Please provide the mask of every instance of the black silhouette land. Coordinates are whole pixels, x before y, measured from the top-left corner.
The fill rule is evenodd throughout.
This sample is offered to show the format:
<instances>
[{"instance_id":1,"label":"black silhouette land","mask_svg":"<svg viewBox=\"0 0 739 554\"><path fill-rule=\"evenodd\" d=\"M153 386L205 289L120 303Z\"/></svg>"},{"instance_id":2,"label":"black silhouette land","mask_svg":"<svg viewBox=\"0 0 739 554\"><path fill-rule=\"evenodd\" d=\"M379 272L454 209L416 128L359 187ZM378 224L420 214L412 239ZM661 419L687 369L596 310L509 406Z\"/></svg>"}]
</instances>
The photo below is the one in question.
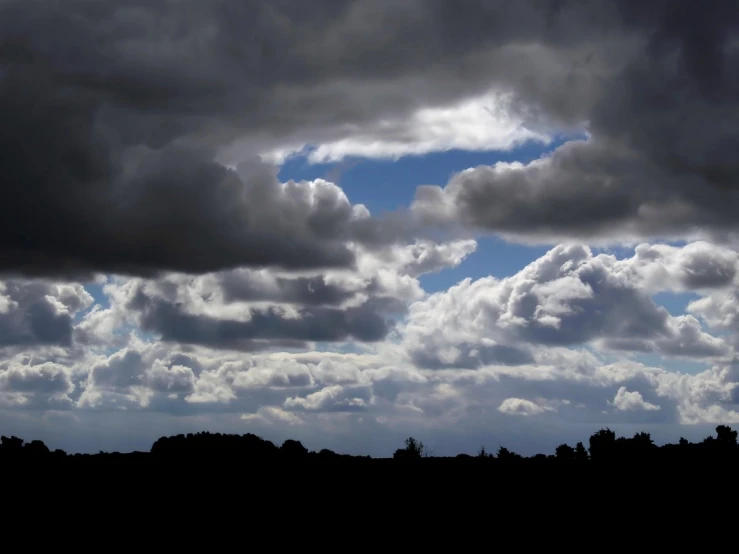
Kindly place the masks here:
<instances>
[{"instance_id":1,"label":"black silhouette land","mask_svg":"<svg viewBox=\"0 0 739 554\"><path fill-rule=\"evenodd\" d=\"M627 465L687 466L728 464L735 465L739 460L739 448L736 431L725 425L720 425L715 428L716 436L709 436L700 442L692 443L682 438L675 444L655 445L649 433L641 432L631 437L617 437L615 432L607 428L601 429L590 436L587 445L580 441L575 445L561 444L550 454L542 454L526 457L513 452L502 446L493 454L483 447L474 455L464 454L448 457L437 457L430 454L422 442L410 436L389 458L377 458L341 454L328 450L310 451L298 441L288 439L279 446L253 434L238 435L203 432L159 438L153 444L149 452L78 454L68 454L62 450L50 450L41 440L26 441L14 436L2 436L0 444L0 466L17 462L25 464L103 465L112 464L160 465L197 464L208 462L248 464L320 464L400 465L409 463L432 465L480 465L532 468L592 468L616 464L620 467Z\"/></svg>"}]
</instances>

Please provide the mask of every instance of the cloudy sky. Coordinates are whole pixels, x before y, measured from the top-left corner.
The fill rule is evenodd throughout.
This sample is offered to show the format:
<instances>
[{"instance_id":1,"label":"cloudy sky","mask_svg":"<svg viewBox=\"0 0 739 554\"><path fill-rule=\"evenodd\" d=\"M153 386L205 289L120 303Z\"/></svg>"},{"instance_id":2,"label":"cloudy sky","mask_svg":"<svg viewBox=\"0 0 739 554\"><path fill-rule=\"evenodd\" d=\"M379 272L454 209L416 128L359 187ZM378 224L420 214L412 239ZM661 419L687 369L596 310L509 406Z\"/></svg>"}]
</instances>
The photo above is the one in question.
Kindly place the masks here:
<instances>
[{"instance_id":1,"label":"cloudy sky","mask_svg":"<svg viewBox=\"0 0 739 554\"><path fill-rule=\"evenodd\" d=\"M604 425L624 434L646 429L658 442L702 439L719 423L739 424L739 9L735 1L672 2L668 0L207 0L0 0L0 431L74 451L147 449L158 436L201 430L257 434L276 442L295 437L310 448L386 456L413 434L440 456L504 445L523 454L552 451L557 444L582 440Z\"/></svg>"}]
</instances>

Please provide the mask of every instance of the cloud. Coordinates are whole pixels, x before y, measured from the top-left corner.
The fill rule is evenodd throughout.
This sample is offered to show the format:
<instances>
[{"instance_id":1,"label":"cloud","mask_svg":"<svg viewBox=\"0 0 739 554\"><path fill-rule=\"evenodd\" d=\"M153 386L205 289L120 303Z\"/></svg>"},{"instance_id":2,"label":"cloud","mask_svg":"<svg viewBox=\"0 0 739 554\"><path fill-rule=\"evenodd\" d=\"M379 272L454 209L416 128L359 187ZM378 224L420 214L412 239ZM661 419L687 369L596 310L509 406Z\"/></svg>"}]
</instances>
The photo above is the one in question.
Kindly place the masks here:
<instances>
[{"instance_id":1,"label":"cloud","mask_svg":"<svg viewBox=\"0 0 739 554\"><path fill-rule=\"evenodd\" d=\"M437 272L441 270L458 266L463 260L476 251L477 247L476 240L454 240L443 242L435 242L428 240L417 240L411 244L401 246L396 244L384 254L383 266L392 260L398 265L398 271L416 277L423 274ZM370 256L366 256L369 265L374 262Z\"/></svg>"},{"instance_id":2,"label":"cloud","mask_svg":"<svg viewBox=\"0 0 739 554\"><path fill-rule=\"evenodd\" d=\"M147 274L166 269L205 271L240 265L274 265L288 267L344 266L353 262L343 240L360 239L372 222L356 212L339 189L327 183L302 184L277 182L275 169L246 159L234 171L215 161L212 148L197 140L187 145L188 139L209 131L208 111L216 123L219 111L211 102L228 79L227 71L204 76L201 58L177 61L169 56L178 39L131 34L130 25L143 20L157 25L172 17L175 25L191 25L189 40L208 30L209 25L227 23L219 9L200 10L193 4L168 14L164 3L125 8L111 2L92 10L89 1L56 8L37 2L4 2L1 35L7 47L0 55L0 103L11 116L0 132L1 160L9 185L4 192L4 204L10 208L0 227L2 269L28 273L71 273L107 271ZM214 71L222 51L212 44L208 63ZM19 27L31 30L25 39L11 30ZM34 16L41 9L53 29Z\"/></svg>"},{"instance_id":3,"label":"cloud","mask_svg":"<svg viewBox=\"0 0 739 554\"><path fill-rule=\"evenodd\" d=\"M471 368L491 364L520 365L530 363L545 347L590 345L603 349L627 352L653 352L668 356L701 358L727 356L730 347L722 338L713 336L704 331L697 319L690 315L673 316L663 307L657 305L642 286L648 279L654 292L673 287L679 278L697 273L673 272L678 279L672 280L668 272L663 272L661 283L656 279L653 267L643 263L644 247L634 257L621 260L606 254L594 255L587 246L571 244L557 246L512 276L504 279L489 277L476 280L466 279L446 291L440 292L412 304L401 332L405 346L413 360L421 366L431 368L452 367ZM696 264L679 265L681 260L695 261L696 247L685 246L686 255L678 249L664 252L678 259L677 268L696 268Z\"/></svg>"},{"instance_id":4,"label":"cloud","mask_svg":"<svg viewBox=\"0 0 739 554\"><path fill-rule=\"evenodd\" d=\"M209 345L214 347L250 350L258 350L262 344L267 345L299 348L309 342L333 342L351 339L371 342L383 339L389 331L389 323L370 308L350 308L345 311L317 308L300 310L295 316L272 309L252 312L249 321L240 321L229 319L218 319L205 315L188 314L178 307L157 299L144 298L137 307L142 309L142 329L159 334L164 341Z\"/></svg>"},{"instance_id":5,"label":"cloud","mask_svg":"<svg viewBox=\"0 0 739 554\"><path fill-rule=\"evenodd\" d=\"M571 435L581 441L599 425L638 430L659 423L668 440L692 432L683 425L702 426L739 420L739 373L733 363L719 363L700 373L688 374L628 361L606 363L593 353L560 347L548 349L531 363L518 365L489 364L475 369L423 370L392 349L371 354L345 354L334 352L254 353L245 358L240 353L155 343L133 345L112 354L81 359L68 365L28 362L18 359L0 364L0 400L6 410L24 408L30 423L38 416L40 428L48 424L44 412L70 411L84 428L95 418L120 424L145 413L151 424L182 426L187 421L213 429L257 429L268 436L319 437L321 446L367 431L381 439L411 433L431 442L440 441L450 429L456 429L457 439L474 451L480 440L495 441L515 448L533 439L537 431L524 421L543 418L558 442Z\"/></svg>"},{"instance_id":6,"label":"cloud","mask_svg":"<svg viewBox=\"0 0 739 554\"><path fill-rule=\"evenodd\" d=\"M641 394L637 391L630 392L624 387L620 387L613 401L613 405L619 410L625 411L640 410L645 410L650 411L659 410L660 406L645 402Z\"/></svg>"},{"instance_id":7,"label":"cloud","mask_svg":"<svg viewBox=\"0 0 739 554\"><path fill-rule=\"evenodd\" d=\"M585 141L572 141L556 149L552 154L527 164L499 162L494 166L484 166L468 169L454 176L444 188L430 185L419 187L413 205L414 212L427 223L463 226L479 232L496 232L513 241L551 244L587 239L592 244L637 243L645 239L677 239L692 240L702 237L723 241L732 240L736 230L723 202L732 202L729 193L706 182L704 198L698 195L693 174L675 177L669 172L633 155L617 155L617 147L594 136Z\"/></svg>"},{"instance_id":8,"label":"cloud","mask_svg":"<svg viewBox=\"0 0 739 554\"><path fill-rule=\"evenodd\" d=\"M86 314L76 330L79 343L93 345L125 344L127 333L117 332L127 325L158 336L165 341L247 351L281 348L288 349L307 348L310 343L351 341L376 342L384 339L393 328L395 319L405 314L407 302L425 296L417 277L422 274L456 266L477 247L475 241L466 240L443 243L419 240L382 251L357 248L353 250L357 263L354 269L291 272L274 270L243 268L194 276L180 273L167 273L156 279L118 279L106 284L103 289L111 302L109 307L95 309Z\"/></svg>"},{"instance_id":9,"label":"cloud","mask_svg":"<svg viewBox=\"0 0 739 554\"><path fill-rule=\"evenodd\" d=\"M539 405L529 400L517 398L507 398L499 406L498 411L506 414L527 416L540 414L552 410L552 408L539 406Z\"/></svg>"},{"instance_id":10,"label":"cloud","mask_svg":"<svg viewBox=\"0 0 739 554\"><path fill-rule=\"evenodd\" d=\"M697 241L678 247L662 244L640 244L636 246L634 256L629 262L635 283L649 290L669 290L677 292L692 291L713 292L735 286L739 267L739 255L733 250L703 241Z\"/></svg>"},{"instance_id":11,"label":"cloud","mask_svg":"<svg viewBox=\"0 0 739 554\"><path fill-rule=\"evenodd\" d=\"M304 422L298 416L291 412L283 410L279 407L267 406L259 409L256 413L250 414L242 414L241 419L248 422L259 422L268 424L277 424L298 425Z\"/></svg>"},{"instance_id":12,"label":"cloud","mask_svg":"<svg viewBox=\"0 0 739 554\"><path fill-rule=\"evenodd\" d=\"M367 409L367 405L372 402L371 389L365 387L360 389L356 387L348 389L339 385L335 385L327 387L303 397L291 397L285 400L284 404L285 408L299 411L303 410L310 411L363 411Z\"/></svg>"},{"instance_id":13,"label":"cloud","mask_svg":"<svg viewBox=\"0 0 739 554\"><path fill-rule=\"evenodd\" d=\"M549 7L532 0L515 3L471 1L461 10L439 2L372 0L322 0L307 7L259 1L179 2L176 9L163 0L137 4L83 1L53 6L41 1L7 0L1 7L0 104L8 115L0 132L0 164L5 172L3 202L8 212L0 224L2 270L32 274L132 273L149 276L161 271L205 272L241 266L294 268L348 266L353 262L347 241L381 247L416 229L415 215L549 243L560 238L619 240L651 234L681 236L705 233L721 238L735 232L736 126L738 12L731 2L718 0L668 11L663 0L641 7L632 2L556 3ZM585 130L590 139L566 144L546 158L521 166L479 167L456 175L444 189L419 189L413 217L405 213L376 219L350 203L337 187L324 182L280 184L273 166L257 161L259 155L313 144L314 158L335 159L345 155L403 154L451 147L499 149L527 136ZM506 99L499 115L504 124L486 126L476 105L488 95Z\"/></svg>"},{"instance_id":14,"label":"cloud","mask_svg":"<svg viewBox=\"0 0 739 554\"><path fill-rule=\"evenodd\" d=\"M106 177L101 188L78 182L66 184L57 175L42 179L13 182L29 192L9 197L8 204L17 208L18 221L6 221L7 229L0 244L4 255L1 269L14 272L76 274L94 271L150 275L167 270L204 272L241 266L279 267L291 269L351 266L355 260L347 242L363 243L371 247L393 242L400 233L392 222L381 223L370 216L364 207L351 205L341 189L325 181L279 183L272 168L258 166L257 162L243 163L235 170L225 168L191 153L172 149L160 151L139 150L125 157L132 166L128 173ZM32 204L25 206L31 196L55 214L41 225L34 224ZM52 179L59 186L49 190L39 188ZM80 240L83 225L95 232ZM40 247L33 244L45 244L42 257ZM19 163L16 155L8 163ZM16 195L12 188L6 194ZM22 243L16 237L26 237Z\"/></svg>"},{"instance_id":15,"label":"cloud","mask_svg":"<svg viewBox=\"0 0 739 554\"><path fill-rule=\"evenodd\" d=\"M739 139L736 129L737 65L738 49L731 47L739 29L739 11L728 2L718 0L703 8L687 5L665 17L661 1L639 9L632 3L600 3L601 15L592 14L583 4L561 4L552 20L552 32L557 34L580 17L595 16L586 28L593 32L603 23L603 37L595 39L587 33L561 49L537 35L521 57L527 67L550 56L551 66L562 68L560 81L552 79L551 72L538 67L525 87L515 69L503 73L500 78L514 90L525 112L548 121L581 121L588 139L566 143L551 154L526 164L514 162L471 168L456 175L444 187L428 186L419 188L414 205L416 212L428 221L496 232L514 240L550 243L584 239L604 242L637 241L649 237L734 239L736 231L734 186L739 175L739 167L730 153Z\"/></svg>"},{"instance_id":16,"label":"cloud","mask_svg":"<svg viewBox=\"0 0 739 554\"><path fill-rule=\"evenodd\" d=\"M144 380L145 362L141 352L134 349L125 348L92 364L89 370L89 374L82 393L77 403L80 408L114 408L125 409L141 407L147 407L153 394Z\"/></svg>"},{"instance_id":17,"label":"cloud","mask_svg":"<svg viewBox=\"0 0 739 554\"><path fill-rule=\"evenodd\" d=\"M728 291L723 291L703 297L690 303L687 308L688 311L697 315L709 325L714 328L728 330L736 330L739 323L739 291L733 290Z\"/></svg>"},{"instance_id":18,"label":"cloud","mask_svg":"<svg viewBox=\"0 0 739 554\"><path fill-rule=\"evenodd\" d=\"M481 422L499 422L497 414L546 416L552 425L618 424L709 424L732 419L737 411L739 375L731 365L719 365L698 374L679 373L634 362L606 364L591 354L583 356L569 349L551 352L548 360L519 366L491 365L472 371L463 369L438 371L421 370L392 356L322 352L254 354L248 359L207 350L186 354L156 344L138 349L121 351L95 362L76 402L81 417L87 409L139 411L168 414L242 414L244 420L273 425L308 423L315 428L328 430L343 417L355 417L362 413L385 429L408 424L442 430L457 424L474 428ZM179 365L187 360L190 366Z\"/></svg>"},{"instance_id":19,"label":"cloud","mask_svg":"<svg viewBox=\"0 0 739 554\"><path fill-rule=\"evenodd\" d=\"M359 126L344 138L314 145L304 144L294 148L265 154L264 158L280 164L292 156L304 154L310 163L335 163L350 157L397 159L409 155L422 155L456 149L470 151L510 150L528 141L549 144L550 138L545 135L525 128L521 121L514 120L506 111L506 99L494 94L488 94L481 97L466 99L458 103L447 106L421 107L407 116L371 122Z\"/></svg>"},{"instance_id":20,"label":"cloud","mask_svg":"<svg viewBox=\"0 0 739 554\"><path fill-rule=\"evenodd\" d=\"M18 407L42 409L68 409L73 404L69 395L74 391L75 386L71 378L69 369L64 366L50 362L34 364L23 364L16 360L0 362L0 405L7 407Z\"/></svg>"},{"instance_id":21,"label":"cloud","mask_svg":"<svg viewBox=\"0 0 739 554\"><path fill-rule=\"evenodd\" d=\"M160 363L155 365L149 369L146 375L147 381L152 389L158 392L165 393L190 393L194 390L195 375L193 371L190 367L176 365L172 365L168 367Z\"/></svg>"},{"instance_id":22,"label":"cloud","mask_svg":"<svg viewBox=\"0 0 739 554\"><path fill-rule=\"evenodd\" d=\"M666 290L697 292L702 299L731 293L737 286L731 270L736 259L727 248L701 242L678 246L642 244L623 259L576 244L560 244L509 278L467 279L443 292L426 295L412 276L458 264L476 245L467 242L435 243L420 241L382 251L356 250L357 268L294 272L248 268L197 275L168 273L155 279L112 278L102 286L109 302L89 311L91 300L82 287L25 281L6 282L2 294L10 311L30 289L72 314L72 344L37 344L7 349L5 361L0 360L0 400L6 410L71 411L81 424L117 412L122 419L146 412L152 418L172 418L172 424L196 417L209 428L230 420L270 433L317 433L324 437L370 429L385 437L404 431L441 438L452 427L479 445L480 434L505 422L526 437L536 432L524 421L543 418L561 434L590 425L644 427L657 423L685 435L677 426L739 421L739 375L733 361L733 335L713 336L690 315L671 315L651 300L651 295ZM353 329L350 318L361 313L406 314L407 318L392 332L353 354L310 350L316 337L344 340ZM691 375L627 359L643 352L659 354L669 369L671 356L703 361L709 368ZM121 347L109 339L118 335Z\"/></svg>"},{"instance_id":23,"label":"cloud","mask_svg":"<svg viewBox=\"0 0 739 554\"><path fill-rule=\"evenodd\" d=\"M592 423L694 425L739 421L735 353L737 312L736 217L739 10L727 0L698 3L559 2L335 0L289 3L237 0L120 2L6 0L0 10L0 103L6 116L0 129L4 217L0 219L0 271L10 275L0 286L0 390L3 423L19 420L9 407L22 407L28 422L48 408L75 411L82 425L146 411L147 432L197 424L249 425L361 436L365 428L387 437L415 428L440 436L460 428L476 439L500 425L529 438L536 428L495 408L535 412L565 433ZM508 148L526 139L581 135L538 160L474 167L418 189L412 208L376 217L327 180L281 182L277 168L259 157L306 146L310 161L338 160L348 156L392 157L455 148ZM475 250L477 232L528 242L564 242L510 278L467 279L446 291L426 296L417 277L458 264ZM623 261L580 244L639 243L652 238L703 239L682 247L642 243ZM691 375L639 363L639 352L704 361L706 370ZM110 304L97 307L82 285L40 280L53 275L91 280L102 272L115 275L102 286ZM662 290L698 293L687 314L672 315L650 297ZM306 351L317 342L366 342L359 355ZM430 231L452 234L456 240L430 241ZM660 410L620 410L639 401ZM483 109L489 97L495 117Z\"/></svg>"},{"instance_id":24,"label":"cloud","mask_svg":"<svg viewBox=\"0 0 739 554\"><path fill-rule=\"evenodd\" d=\"M40 345L50 345L71 346L73 337L74 316L89 307L94 300L80 283L57 283L35 280L12 279L0 282L0 349L10 347L30 347Z\"/></svg>"}]
</instances>

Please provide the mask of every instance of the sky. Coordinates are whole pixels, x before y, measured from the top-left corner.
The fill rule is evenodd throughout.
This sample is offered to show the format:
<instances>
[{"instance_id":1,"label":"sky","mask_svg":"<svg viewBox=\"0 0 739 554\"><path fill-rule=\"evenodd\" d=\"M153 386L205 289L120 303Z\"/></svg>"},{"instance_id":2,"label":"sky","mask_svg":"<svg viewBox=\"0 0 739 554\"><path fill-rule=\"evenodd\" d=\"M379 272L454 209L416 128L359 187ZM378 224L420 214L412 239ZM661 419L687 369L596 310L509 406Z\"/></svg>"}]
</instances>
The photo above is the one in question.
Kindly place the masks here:
<instances>
[{"instance_id":1,"label":"sky","mask_svg":"<svg viewBox=\"0 0 739 554\"><path fill-rule=\"evenodd\" d=\"M562 0L406 0L236 1L0 0L0 184L0 431L74 452L147 450L159 436L199 431L253 433L278 443L292 437L311 449L386 457L413 435L438 456L505 447L527 456L584 440L604 426L626 435L645 430L659 443L703 439L719 424L739 425L739 161L739 5L729 0L696 3Z\"/></svg>"}]
</instances>

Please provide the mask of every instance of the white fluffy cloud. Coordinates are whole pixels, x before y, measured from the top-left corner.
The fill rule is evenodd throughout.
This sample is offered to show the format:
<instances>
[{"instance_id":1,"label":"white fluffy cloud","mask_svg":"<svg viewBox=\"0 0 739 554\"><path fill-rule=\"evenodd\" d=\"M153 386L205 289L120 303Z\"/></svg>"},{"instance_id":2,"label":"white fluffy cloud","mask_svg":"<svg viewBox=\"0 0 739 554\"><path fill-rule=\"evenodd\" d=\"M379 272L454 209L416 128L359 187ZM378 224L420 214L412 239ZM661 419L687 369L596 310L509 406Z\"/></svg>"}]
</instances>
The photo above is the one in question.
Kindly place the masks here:
<instances>
[{"instance_id":1,"label":"white fluffy cloud","mask_svg":"<svg viewBox=\"0 0 739 554\"><path fill-rule=\"evenodd\" d=\"M502 402L498 408L498 411L508 414L528 416L529 415L534 415L553 410L553 409L547 406L541 406L536 403L529 400L517 398L507 398Z\"/></svg>"},{"instance_id":2,"label":"white fluffy cloud","mask_svg":"<svg viewBox=\"0 0 739 554\"><path fill-rule=\"evenodd\" d=\"M68 369L62 365L49 362L37 364L24 364L16 360L0 363L0 403L7 406L18 406L39 408L45 410L70 407L71 403L70 395L75 388Z\"/></svg>"},{"instance_id":3,"label":"white fluffy cloud","mask_svg":"<svg viewBox=\"0 0 739 554\"><path fill-rule=\"evenodd\" d=\"M690 357L703 359L728 355L729 347L725 340L707 333L692 315L674 316L652 300L646 282L653 291L668 290L688 282L705 286L732 283L716 276L726 276L726 266L706 263L710 258L692 256L699 249L694 246L664 251L662 256L672 273L651 258L649 263L644 263L645 247L638 248L634 257L621 260L606 254L594 255L588 247L581 245L560 245L512 276L504 279L488 277L475 280L467 279L446 291L434 294L412 305L403 332L409 352L416 362L426 367L474 367L496 363L518 365L532 362L542 347L589 345L603 349L630 352L653 352L667 356Z\"/></svg>"},{"instance_id":4,"label":"white fluffy cloud","mask_svg":"<svg viewBox=\"0 0 739 554\"><path fill-rule=\"evenodd\" d=\"M173 428L188 420L209 428L247 429L271 436L314 438L321 447L340 440L362 449L350 436L367 431L389 439L405 432L440 441L452 441L451 429L464 429L461 439L473 449L494 429L509 428L499 439L514 447L517 436L532 437L538 421L560 430L560 438L593 431L593 425L648 429L653 424L685 436L685 424L695 427L739 421L739 372L734 353L733 316L736 312L736 256L728 249L701 241L683 246L641 245L628 257L594 253L586 245L560 244L509 278L466 279L447 290L429 295L420 288L419 275L457 265L476 248L474 241L439 243L421 241L381 252L359 251L355 270L289 272L243 269L192 276L170 273L154 279L112 278L103 285L108 306L90 306L92 299L80 286L45 284L36 296L21 296L31 285L5 284L2 292L10 314L17 303L43 298L52 314L70 313L71 345L36 343L24 353L9 344L0 353L0 409L38 414L44 423L84 425L93 418L131 418L143 412ZM306 316L306 305L345 312L384 299L377 309L398 312L400 324L383 340L362 345L352 354L317 342L285 348L284 338L267 340L263 349L224 349L217 341L159 340L157 333L182 323L164 317L164 327L145 328L145 299L156 299L180 310L163 314L194 317L199 332L236 332L227 326L252 321L254 309L281 309L275 324ZM692 292L701 298L689 305L693 315L672 315L650 297L662 291ZM707 368L692 374L671 369L672 359L693 359ZM658 356L665 367L638 358L645 353Z\"/></svg>"},{"instance_id":5,"label":"white fluffy cloud","mask_svg":"<svg viewBox=\"0 0 739 554\"><path fill-rule=\"evenodd\" d=\"M551 425L584 428L595 424L645 426L658 422L682 434L677 426L739 421L739 397L736 393L739 375L732 365L717 365L699 374L685 374L633 362L605 363L592 354L563 349L543 363L515 366L491 365L475 370L423 370L388 354L343 354L327 352L254 354L247 360L237 354L228 355L214 351L185 352L160 345L148 345L117 352L92 364L82 391L70 394L69 387L48 386L53 392L68 394L74 404L66 406L83 418L90 409L96 412L144 410L172 416L208 414L216 421L220 414L233 414L243 422L274 430L308 427L329 435L338 428L359 430L359 419L391 434L393 429L412 428L421 433L439 433L457 424L479 430L486 425L494 427L512 417L546 422Z\"/></svg>"},{"instance_id":6,"label":"white fluffy cloud","mask_svg":"<svg viewBox=\"0 0 739 554\"><path fill-rule=\"evenodd\" d=\"M634 256L627 260L621 261L619 265L629 274L633 284L649 291L662 291L667 290L679 292L694 291L711 292L737 286L739 273L739 255L735 250L703 241L697 241L679 247L662 244L641 244L636 247Z\"/></svg>"},{"instance_id":7,"label":"white fluffy cloud","mask_svg":"<svg viewBox=\"0 0 739 554\"><path fill-rule=\"evenodd\" d=\"M619 410L625 411L640 410L654 411L660 409L659 405L652 404L644 400L640 392L636 391L631 392L627 391L626 387L620 387L617 392L612 404Z\"/></svg>"},{"instance_id":8,"label":"white fluffy cloud","mask_svg":"<svg viewBox=\"0 0 739 554\"><path fill-rule=\"evenodd\" d=\"M476 151L509 150L527 141L534 141L548 145L550 139L546 134L527 128L522 120L506 110L509 99L504 95L493 92L484 95L465 99L449 105L421 108L408 114L401 114L381 120L352 126L346 129L343 138L271 151L263 154L265 159L280 164L292 155L305 154L310 163L338 162L348 157L396 159L407 155L419 155L456 149Z\"/></svg>"}]
</instances>

